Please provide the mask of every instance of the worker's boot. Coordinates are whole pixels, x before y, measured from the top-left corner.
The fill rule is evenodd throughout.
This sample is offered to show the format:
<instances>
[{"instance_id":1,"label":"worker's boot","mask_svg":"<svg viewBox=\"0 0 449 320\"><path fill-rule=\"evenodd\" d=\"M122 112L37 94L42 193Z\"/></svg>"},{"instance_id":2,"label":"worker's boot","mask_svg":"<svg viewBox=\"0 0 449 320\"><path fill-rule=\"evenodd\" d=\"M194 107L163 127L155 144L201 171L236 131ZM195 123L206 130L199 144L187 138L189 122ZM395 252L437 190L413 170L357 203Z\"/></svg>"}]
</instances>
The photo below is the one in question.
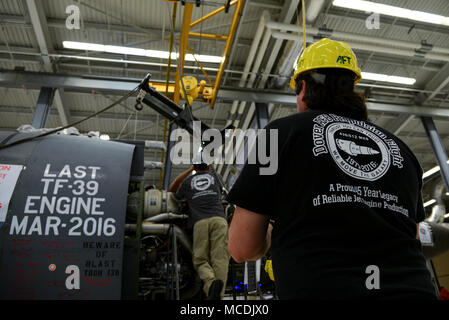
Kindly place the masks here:
<instances>
[{"instance_id":1,"label":"worker's boot","mask_svg":"<svg viewBox=\"0 0 449 320\"><path fill-rule=\"evenodd\" d=\"M223 288L223 281L219 279L215 279L211 284L209 288L207 300L220 300L221 298L220 296L222 288Z\"/></svg>"}]
</instances>

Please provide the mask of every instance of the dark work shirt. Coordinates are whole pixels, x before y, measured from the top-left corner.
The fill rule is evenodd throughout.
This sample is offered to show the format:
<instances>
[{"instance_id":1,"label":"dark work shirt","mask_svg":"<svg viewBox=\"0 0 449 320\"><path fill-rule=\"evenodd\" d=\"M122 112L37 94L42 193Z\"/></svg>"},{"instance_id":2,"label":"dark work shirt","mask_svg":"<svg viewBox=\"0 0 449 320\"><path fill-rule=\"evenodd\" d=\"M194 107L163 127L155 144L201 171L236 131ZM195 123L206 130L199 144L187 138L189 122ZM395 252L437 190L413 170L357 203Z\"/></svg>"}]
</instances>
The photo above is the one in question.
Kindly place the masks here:
<instances>
[{"instance_id":1,"label":"dark work shirt","mask_svg":"<svg viewBox=\"0 0 449 320\"><path fill-rule=\"evenodd\" d=\"M204 172L188 176L183 182L175 195L177 199L187 200L190 212L188 224L188 228L192 228L196 222L202 219L218 216L225 218L225 215L221 200L220 186L215 176L208 172Z\"/></svg>"},{"instance_id":2,"label":"dark work shirt","mask_svg":"<svg viewBox=\"0 0 449 320\"><path fill-rule=\"evenodd\" d=\"M416 239L417 224L425 218L421 195L422 181L422 170L411 150L399 139L385 130L367 121L359 121L320 111L310 110L271 122L265 129L278 129L278 169L274 175L261 175L259 169L265 166L258 164L246 164L228 196L228 200L240 207L267 216L275 221L271 249L277 292L280 299L312 298L316 299L365 298L435 298L435 294L421 249L420 241Z\"/></svg>"}]
</instances>

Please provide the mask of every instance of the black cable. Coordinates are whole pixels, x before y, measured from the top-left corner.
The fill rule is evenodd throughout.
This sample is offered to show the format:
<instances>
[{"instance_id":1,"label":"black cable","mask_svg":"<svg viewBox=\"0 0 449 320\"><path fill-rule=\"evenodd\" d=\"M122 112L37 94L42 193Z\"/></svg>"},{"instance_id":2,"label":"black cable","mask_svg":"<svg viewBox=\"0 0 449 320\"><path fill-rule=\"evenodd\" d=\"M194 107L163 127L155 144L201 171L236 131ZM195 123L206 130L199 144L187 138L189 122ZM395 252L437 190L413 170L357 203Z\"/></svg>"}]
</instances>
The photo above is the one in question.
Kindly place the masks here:
<instances>
[{"instance_id":1,"label":"black cable","mask_svg":"<svg viewBox=\"0 0 449 320\"><path fill-rule=\"evenodd\" d=\"M40 134L36 136L30 137L20 140L15 141L11 143L3 145L0 145L0 150L3 149L26 142L32 141L32 140L53 134L65 129L75 126L96 116L110 109L125 100L129 97L136 93L139 87L138 85L137 87L132 90L124 96L110 105L99 111L87 117L75 122L62 127L57 128L44 133Z\"/></svg>"}]
</instances>

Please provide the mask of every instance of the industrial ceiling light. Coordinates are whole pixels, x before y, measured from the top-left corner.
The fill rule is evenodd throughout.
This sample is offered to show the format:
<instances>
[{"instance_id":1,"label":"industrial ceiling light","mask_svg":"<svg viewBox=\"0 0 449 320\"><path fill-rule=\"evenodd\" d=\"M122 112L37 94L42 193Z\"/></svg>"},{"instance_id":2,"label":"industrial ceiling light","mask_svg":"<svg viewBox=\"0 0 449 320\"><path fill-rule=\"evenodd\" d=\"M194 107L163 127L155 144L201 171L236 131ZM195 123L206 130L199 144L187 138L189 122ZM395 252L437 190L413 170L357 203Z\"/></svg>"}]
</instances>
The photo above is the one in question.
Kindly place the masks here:
<instances>
[{"instance_id":1,"label":"industrial ceiling light","mask_svg":"<svg viewBox=\"0 0 449 320\"><path fill-rule=\"evenodd\" d=\"M412 85L417 81L415 80L417 79L404 77L381 74L374 73L362 72L362 79L367 80L379 81L384 82L394 83L408 85Z\"/></svg>"},{"instance_id":2,"label":"industrial ceiling light","mask_svg":"<svg viewBox=\"0 0 449 320\"><path fill-rule=\"evenodd\" d=\"M428 23L449 26L449 17L429 13L420 11L412 10L395 6L387 5L373 2L369 1L359 0L334 0L333 3L334 6L342 7L361 11L382 14L401 18L411 20Z\"/></svg>"},{"instance_id":3,"label":"industrial ceiling light","mask_svg":"<svg viewBox=\"0 0 449 320\"><path fill-rule=\"evenodd\" d=\"M119 46L105 45L100 44L79 42L71 41L63 41L63 47L68 49L83 50L103 52L119 54L133 55L140 56L156 58L167 59L169 58L169 51L153 50L148 50L137 48ZM201 62L218 63L222 63L225 58L221 56L203 55L195 55L196 59ZM185 54L185 61L195 61L194 55L190 54ZM177 55L172 51L171 59L176 59Z\"/></svg>"},{"instance_id":4,"label":"industrial ceiling light","mask_svg":"<svg viewBox=\"0 0 449 320\"><path fill-rule=\"evenodd\" d=\"M440 171L440 167L438 166L436 166L431 169L430 169L424 173L422 177L423 179L426 178L431 175L439 171Z\"/></svg>"},{"instance_id":5,"label":"industrial ceiling light","mask_svg":"<svg viewBox=\"0 0 449 320\"><path fill-rule=\"evenodd\" d=\"M423 204L424 207L426 207L435 203L436 203L436 200L434 199L432 199L428 201Z\"/></svg>"},{"instance_id":6,"label":"industrial ceiling light","mask_svg":"<svg viewBox=\"0 0 449 320\"><path fill-rule=\"evenodd\" d=\"M105 51L105 46L100 44L88 43L81 42L67 41L63 41L63 47L65 48L79 50L98 51Z\"/></svg>"},{"instance_id":7,"label":"industrial ceiling light","mask_svg":"<svg viewBox=\"0 0 449 320\"><path fill-rule=\"evenodd\" d=\"M432 168L425 172L422 177L423 179L428 177L437 172L440 171L440 167L438 166L436 166ZM447 162L449 165L449 160Z\"/></svg>"}]
</instances>

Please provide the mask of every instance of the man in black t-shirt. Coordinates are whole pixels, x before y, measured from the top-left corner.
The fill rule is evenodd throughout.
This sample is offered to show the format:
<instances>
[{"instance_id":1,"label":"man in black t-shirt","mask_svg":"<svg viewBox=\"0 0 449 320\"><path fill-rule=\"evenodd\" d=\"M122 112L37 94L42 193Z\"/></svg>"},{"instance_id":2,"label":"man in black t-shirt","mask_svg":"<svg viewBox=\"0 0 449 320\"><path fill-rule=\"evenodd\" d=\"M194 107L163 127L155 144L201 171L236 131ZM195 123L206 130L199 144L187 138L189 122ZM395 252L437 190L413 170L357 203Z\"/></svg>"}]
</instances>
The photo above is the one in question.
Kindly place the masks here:
<instances>
[{"instance_id":1,"label":"man in black t-shirt","mask_svg":"<svg viewBox=\"0 0 449 320\"><path fill-rule=\"evenodd\" d=\"M435 294L418 239L417 226L425 218L421 195L422 181L422 170L416 158L406 144L392 134L368 121L364 99L353 91L354 85L362 78L355 55L346 43L323 39L306 48L299 60L291 85L297 95L298 114L273 121L265 129L278 131L278 140L267 143L278 143L278 170L272 175L260 175L261 163L246 164L227 199L237 205L229 231L229 251L237 263L262 258L271 246L274 275L278 297L282 299L408 298L435 299ZM258 140L254 145L260 147Z\"/></svg>"},{"instance_id":2,"label":"man in black t-shirt","mask_svg":"<svg viewBox=\"0 0 449 320\"><path fill-rule=\"evenodd\" d=\"M182 200L186 200L189 208L190 213L188 221L188 228L193 230L193 265L203 283L203 288L208 300L218 300L222 299L224 295L228 271L229 258L230 258L227 248L228 240L227 235L228 229L228 225L221 199L221 188L214 174L211 174L209 165L199 160L198 163L193 165L190 169L180 174L171 185L170 191L175 193L176 198ZM193 169L197 172L192 175Z\"/></svg>"}]
</instances>

